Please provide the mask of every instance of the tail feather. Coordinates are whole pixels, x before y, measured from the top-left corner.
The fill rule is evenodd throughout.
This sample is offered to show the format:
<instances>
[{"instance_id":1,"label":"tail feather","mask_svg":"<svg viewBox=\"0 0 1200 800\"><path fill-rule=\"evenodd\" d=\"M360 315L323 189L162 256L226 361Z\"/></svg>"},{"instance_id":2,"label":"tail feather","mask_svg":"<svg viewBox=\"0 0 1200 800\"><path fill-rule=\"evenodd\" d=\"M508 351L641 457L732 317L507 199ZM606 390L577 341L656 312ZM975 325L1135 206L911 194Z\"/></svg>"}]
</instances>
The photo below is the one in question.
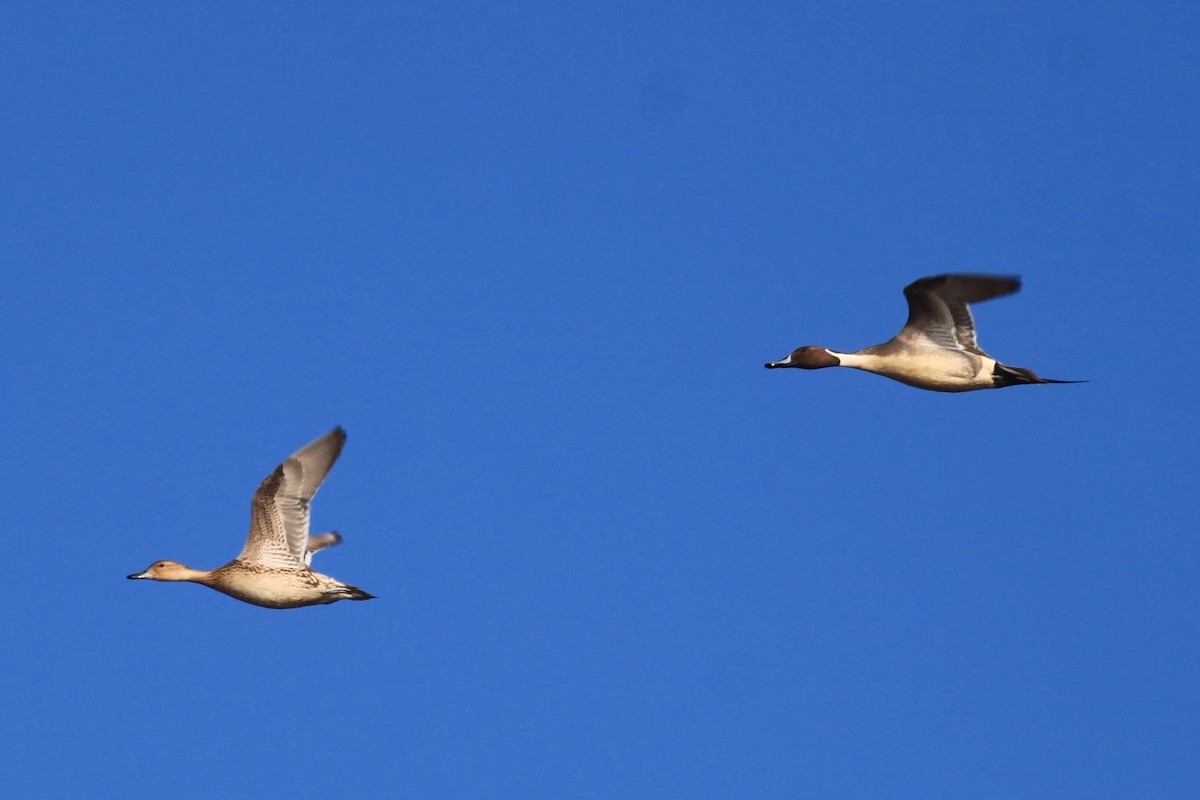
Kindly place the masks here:
<instances>
[{"instance_id":1,"label":"tail feather","mask_svg":"<svg viewBox=\"0 0 1200 800\"><path fill-rule=\"evenodd\" d=\"M342 595L341 599L356 600L363 600L376 599L376 596L369 593L354 586L347 585L343 585L338 593Z\"/></svg>"},{"instance_id":2,"label":"tail feather","mask_svg":"<svg viewBox=\"0 0 1200 800\"><path fill-rule=\"evenodd\" d=\"M1076 381L1049 379L1041 377L1031 370L1002 364L997 362L993 369L993 380L995 388L1000 388L1014 385L1029 384L1066 384L1083 383L1088 381Z\"/></svg>"}]
</instances>

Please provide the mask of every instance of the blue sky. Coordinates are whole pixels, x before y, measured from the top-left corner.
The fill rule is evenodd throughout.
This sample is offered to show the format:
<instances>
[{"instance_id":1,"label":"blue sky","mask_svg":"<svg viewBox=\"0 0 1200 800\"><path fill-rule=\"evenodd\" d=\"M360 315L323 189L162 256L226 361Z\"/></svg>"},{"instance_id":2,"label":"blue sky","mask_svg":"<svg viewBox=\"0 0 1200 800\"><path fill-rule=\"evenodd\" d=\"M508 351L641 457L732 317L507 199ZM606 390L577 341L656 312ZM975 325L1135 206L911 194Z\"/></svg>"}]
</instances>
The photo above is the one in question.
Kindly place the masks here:
<instances>
[{"instance_id":1,"label":"blue sky","mask_svg":"<svg viewBox=\"0 0 1200 800\"><path fill-rule=\"evenodd\" d=\"M1200 187L1200 11L1192 4L684 4L202 4L8 3L0 7L0 302L6 341L0 384L6 476L0 790L30 796L573 798L1193 797L1200 782L1196 368ZM213 568L241 549L253 488L283 457L338 423L349 443L314 506L314 526L346 537L316 565L380 599L282 612L247 606L203 588L124 580L160 557ZM981 344L1002 361L1084 383L943 396L847 370L766 372L761 365L807 343L851 350L887 339L904 321L903 285L948 270L1023 274L1023 292L976 308Z\"/></svg>"}]
</instances>

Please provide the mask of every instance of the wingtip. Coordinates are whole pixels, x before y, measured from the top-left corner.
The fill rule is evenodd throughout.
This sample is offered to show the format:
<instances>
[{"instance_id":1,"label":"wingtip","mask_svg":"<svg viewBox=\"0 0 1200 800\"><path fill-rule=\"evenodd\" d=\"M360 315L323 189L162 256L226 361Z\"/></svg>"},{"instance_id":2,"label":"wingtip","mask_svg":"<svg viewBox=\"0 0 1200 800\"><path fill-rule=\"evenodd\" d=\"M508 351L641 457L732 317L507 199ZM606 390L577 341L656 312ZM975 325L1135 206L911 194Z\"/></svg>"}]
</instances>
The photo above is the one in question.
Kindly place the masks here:
<instances>
[{"instance_id":1,"label":"wingtip","mask_svg":"<svg viewBox=\"0 0 1200 800\"><path fill-rule=\"evenodd\" d=\"M338 545L342 542L342 537L338 531L327 531L322 533L309 536L306 543L306 552L311 555L330 547Z\"/></svg>"}]
</instances>

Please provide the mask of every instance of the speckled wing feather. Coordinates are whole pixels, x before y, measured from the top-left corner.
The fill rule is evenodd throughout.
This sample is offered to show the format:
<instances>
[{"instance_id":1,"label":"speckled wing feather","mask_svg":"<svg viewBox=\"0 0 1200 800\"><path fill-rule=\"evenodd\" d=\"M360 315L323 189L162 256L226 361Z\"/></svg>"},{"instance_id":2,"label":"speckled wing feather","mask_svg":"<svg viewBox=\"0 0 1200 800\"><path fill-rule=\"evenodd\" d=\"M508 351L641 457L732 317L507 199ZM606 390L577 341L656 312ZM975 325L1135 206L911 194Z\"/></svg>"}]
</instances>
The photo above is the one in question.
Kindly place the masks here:
<instances>
[{"instance_id":1,"label":"speckled wing feather","mask_svg":"<svg viewBox=\"0 0 1200 800\"><path fill-rule=\"evenodd\" d=\"M306 555L311 502L341 452L346 437L344 431L338 427L302 448L277 467L261 484L253 497L250 533L238 559L274 567L290 568L308 563Z\"/></svg>"},{"instance_id":2,"label":"speckled wing feather","mask_svg":"<svg viewBox=\"0 0 1200 800\"><path fill-rule=\"evenodd\" d=\"M1016 292L1020 287L1020 277L961 274L947 274L919 279L903 289L909 306L909 316L905 326L895 338L915 344L925 343L946 349L959 350L983 356L987 355L977 344L973 318L968 305Z\"/></svg>"}]
</instances>

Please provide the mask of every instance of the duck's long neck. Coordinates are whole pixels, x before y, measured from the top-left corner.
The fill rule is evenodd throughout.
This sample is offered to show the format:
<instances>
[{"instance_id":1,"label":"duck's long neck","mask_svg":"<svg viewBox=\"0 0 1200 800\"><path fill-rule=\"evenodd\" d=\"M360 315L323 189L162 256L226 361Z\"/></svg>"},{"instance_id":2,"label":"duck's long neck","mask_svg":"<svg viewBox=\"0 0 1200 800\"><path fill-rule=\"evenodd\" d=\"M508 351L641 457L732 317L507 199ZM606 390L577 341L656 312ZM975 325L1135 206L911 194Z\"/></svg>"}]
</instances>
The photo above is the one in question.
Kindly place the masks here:
<instances>
[{"instance_id":1,"label":"duck's long neck","mask_svg":"<svg viewBox=\"0 0 1200 800\"><path fill-rule=\"evenodd\" d=\"M213 578L212 571L206 570L198 570L180 564L180 568L173 571L169 579L175 581L193 582L205 585L211 585Z\"/></svg>"},{"instance_id":2,"label":"duck's long neck","mask_svg":"<svg viewBox=\"0 0 1200 800\"><path fill-rule=\"evenodd\" d=\"M839 366L869 371L873 372L878 371L878 367L881 357L861 351L850 353L846 353L830 350L829 352L839 360Z\"/></svg>"}]
</instances>

